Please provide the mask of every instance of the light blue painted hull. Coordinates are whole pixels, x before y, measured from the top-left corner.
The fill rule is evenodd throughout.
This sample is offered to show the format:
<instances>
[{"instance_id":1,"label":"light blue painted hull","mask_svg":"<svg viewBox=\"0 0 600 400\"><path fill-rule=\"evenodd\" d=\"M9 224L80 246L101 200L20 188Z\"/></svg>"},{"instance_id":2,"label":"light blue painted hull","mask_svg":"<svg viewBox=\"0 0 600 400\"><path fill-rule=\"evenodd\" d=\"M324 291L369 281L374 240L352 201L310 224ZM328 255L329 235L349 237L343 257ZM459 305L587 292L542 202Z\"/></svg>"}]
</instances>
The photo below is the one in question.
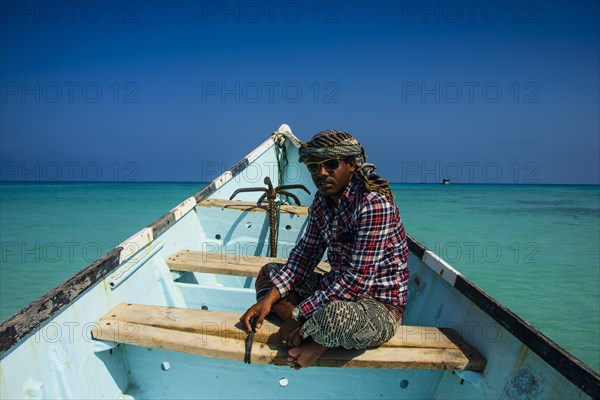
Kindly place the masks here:
<instances>
[{"instance_id":1,"label":"light blue painted hull","mask_svg":"<svg viewBox=\"0 0 600 400\"><path fill-rule=\"evenodd\" d=\"M453 328L488 360L483 373L436 370L358 369L317 367L295 371L282 366L257 365L143 347L95 341L90 334L92 328L109 310L121 303L132 303L208 309L241 313L254 302L254 280L250 278L208 274L170 272L166 262L169 256L182 249L264 256L269 255L268 214L195 206L195 201L206 197L226 199L239 187L261 186L266 174L277 184L303 184L312 189L310 177L297 162L297 141L288 133L284 145L288 164L280 169L282 154L276 139L270 138L235 167L197 194L191 206L185 202L130 241L129 256L126 249L119 251L117 260L106 274L79 287L80 293L44 315L47 304L55 305L58 299L46 296L1 324L3 344L0 394L2 398L340 398L446 398L468 399L493 398L515 399L558 398L581 399L595 397L599 386L598 375L486 295L432 253L413 245L409 262L411 287L404 324ZM278 257L286 257L305 227L305 217L283 213L279 222ZM259 194L246 192L235 199L255 202ZM296 191L303 204L309 205L313 196ZM69 287L64 286L58 291L68 297Z\"/></svg>"}]
</instances>

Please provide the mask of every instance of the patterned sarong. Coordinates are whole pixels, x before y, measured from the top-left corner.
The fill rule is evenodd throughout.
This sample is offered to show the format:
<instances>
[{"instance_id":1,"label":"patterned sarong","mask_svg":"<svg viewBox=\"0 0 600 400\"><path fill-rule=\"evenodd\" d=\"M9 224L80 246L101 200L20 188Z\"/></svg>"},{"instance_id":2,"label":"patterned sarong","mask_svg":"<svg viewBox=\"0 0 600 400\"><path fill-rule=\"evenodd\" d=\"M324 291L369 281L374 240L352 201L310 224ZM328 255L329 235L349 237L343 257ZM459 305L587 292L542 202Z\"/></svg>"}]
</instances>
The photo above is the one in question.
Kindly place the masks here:
<instances>
[{"instance_id":1,"label":"patterned sarong","mask_svg":"<svg viewBox=\"0 0 600 400\"><path fill-rule=\"evenodd\" d=\"M378 346L388 341L395 334L402 319L404 307L383 304L368 296L359 298L354 301L346 301L336 300L326 304L323 308L317 310L304 324L302 328L304 338L311 337L316 342L329 348L338 347L343 347L347 349L361 349ZM260 271L256 281L257 300L262 299L273 286L269 277L271 272L278 271L283 264L279 263L267 263ZM303 301L318 289L322 274L314 272L307 279L299 284L294 290Z\"/></svg>"}]
</instances>

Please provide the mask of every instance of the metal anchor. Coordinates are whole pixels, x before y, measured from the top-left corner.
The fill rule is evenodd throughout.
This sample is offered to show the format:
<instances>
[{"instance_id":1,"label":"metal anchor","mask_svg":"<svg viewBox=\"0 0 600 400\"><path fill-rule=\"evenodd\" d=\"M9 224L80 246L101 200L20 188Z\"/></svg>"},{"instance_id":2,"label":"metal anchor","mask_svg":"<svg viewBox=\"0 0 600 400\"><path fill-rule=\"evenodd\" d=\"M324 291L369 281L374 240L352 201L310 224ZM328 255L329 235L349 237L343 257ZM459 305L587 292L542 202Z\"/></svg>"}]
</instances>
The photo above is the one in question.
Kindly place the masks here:
<instances>
[{"instance_id":1,"label":"metal anchor","mask_svg":"<svg viewBox=\"0 0 600 400\"><path fill-rule=\"evenodd\" d=\"M274 188L269 177L265 177L264 182L268 188L260 187L242 188L235 191L230 197L230 201L238 194L244 192L266 192L257 200L257 205L258 205L268 198L269 225L270 227L270 257L276 257L277 249L276 237L277 229L275 218L276 206L275 201L278 194L287 196L293 199L297 206L301 206L301 203L297 196L287 190L292 189L301 189L310 194L310 191L303 185L298 184L294 185L282 185Z\"/></svg>"}]
</instances>

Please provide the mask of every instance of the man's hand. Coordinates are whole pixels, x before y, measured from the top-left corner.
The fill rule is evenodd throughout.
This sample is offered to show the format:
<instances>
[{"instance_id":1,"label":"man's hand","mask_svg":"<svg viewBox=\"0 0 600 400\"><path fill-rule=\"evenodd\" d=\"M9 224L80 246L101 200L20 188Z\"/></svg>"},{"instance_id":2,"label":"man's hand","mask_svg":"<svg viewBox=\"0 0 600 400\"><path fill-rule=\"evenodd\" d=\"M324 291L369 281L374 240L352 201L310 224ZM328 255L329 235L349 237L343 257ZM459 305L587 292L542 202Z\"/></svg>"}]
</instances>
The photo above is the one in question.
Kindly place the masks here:
<instances>
[{"instance_id":1,"label":"man's hand","mask_svg":"<svg viewBox=\"0 0 600 400\"><path fill-rule=\"evenodd\" d=\"M302 341L302 336L300 333L300 329L302 328L302 324L293 318L288 318L282 325L279 331L280 338L283 344L289 347L296 347L300 345Z\"/></svg>"},{"instance_id":2,"label":"man's hand","mask_svg":"<svg viewBox=\"0 0 600 400\"><path fill-rule=\"evenodd\" d=\"M241 316L240 320L242 327L248 332L252 331L251 320L253 317L257 317L255 327L256 329L260 329L265 318L270 312L273 304L281 297L279 292L276 288L272 288L262 299L252 306Z\"/></svg>"}]
</instances>

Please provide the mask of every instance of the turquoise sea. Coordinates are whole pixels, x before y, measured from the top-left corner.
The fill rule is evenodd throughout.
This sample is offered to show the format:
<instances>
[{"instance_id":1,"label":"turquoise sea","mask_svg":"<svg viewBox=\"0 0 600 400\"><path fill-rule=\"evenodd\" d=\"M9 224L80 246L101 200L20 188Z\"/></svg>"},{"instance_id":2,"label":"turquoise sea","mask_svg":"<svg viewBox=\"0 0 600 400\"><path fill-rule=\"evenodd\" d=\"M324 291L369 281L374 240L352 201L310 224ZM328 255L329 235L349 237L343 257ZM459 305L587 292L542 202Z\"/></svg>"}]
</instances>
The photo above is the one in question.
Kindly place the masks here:
<instances>
[{"instance_id":1,"label":"turquoise sea","mask_svg":"<svg viewBox=\"0 0 600 400\"><path fill-rule=\"evenodd\" d=\"M528 185L447 185L393 184L393 189L408 233L444 258L470 279L559 344L596 370L600 371L600 186ZM140 229L146 226L202 187L203 183L10 183L2 182L0 189L0 320L4 319L76 272Z\"/></svg>"}]
</instances>

